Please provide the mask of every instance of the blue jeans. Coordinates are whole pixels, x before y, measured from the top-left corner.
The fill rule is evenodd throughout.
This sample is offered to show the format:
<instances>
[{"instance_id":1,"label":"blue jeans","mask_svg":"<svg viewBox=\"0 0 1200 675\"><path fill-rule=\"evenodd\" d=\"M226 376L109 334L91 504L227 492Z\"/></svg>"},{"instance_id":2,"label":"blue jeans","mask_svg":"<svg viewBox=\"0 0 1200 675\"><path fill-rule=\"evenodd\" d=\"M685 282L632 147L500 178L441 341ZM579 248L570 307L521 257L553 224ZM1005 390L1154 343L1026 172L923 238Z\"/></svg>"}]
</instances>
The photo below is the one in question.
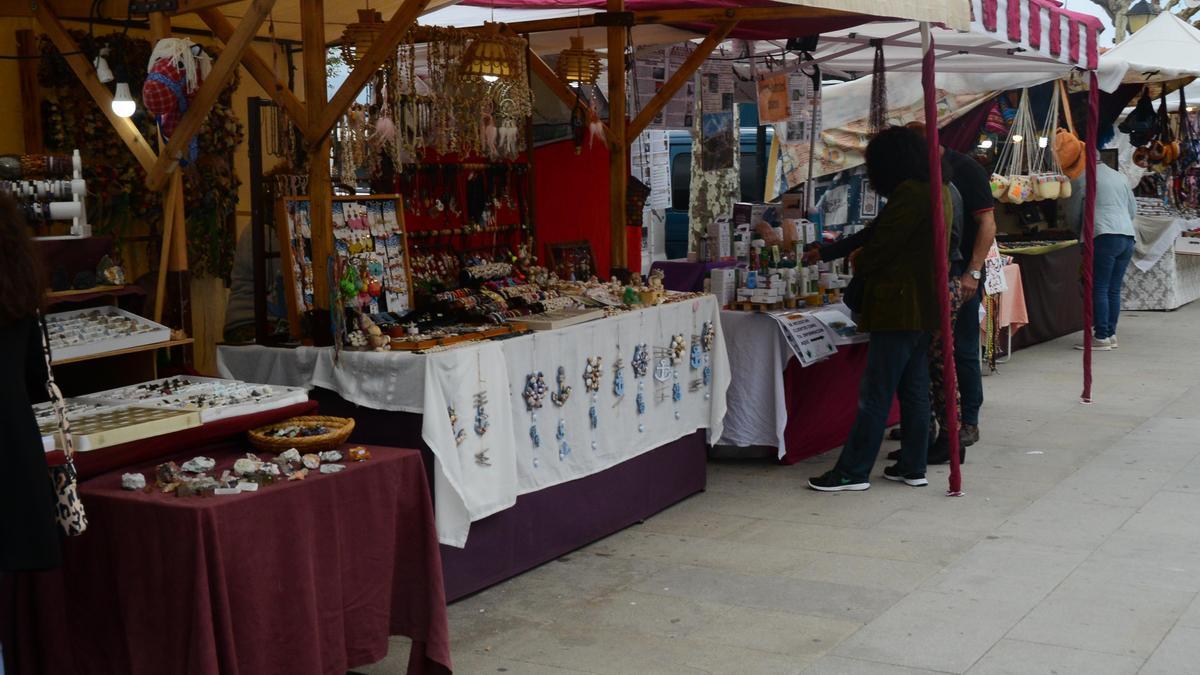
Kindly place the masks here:
<instances>
[{"instance_id":1,"label":"blue jeans","mask_svg":"<svg viewBox=\"0 0 1200 675\"><path fill-rule=\"evenodd\" d=\"M1094 240L1093 285L1094 334L1097 339L1105 339L1115 335L1119 316L1124 275L1134 252L1135 240L1133 236L1114 234L1097 235Z\"/></svg>"},{"instance_id":2,"label":"blue jeans","mask_svg":"<svg viewBox=\"0 0 1200 675\"><path fill-rule=\"evenodd\" d=\"M982 284L973 297L964 300L958 311L954 328L954 345L956 373L961 401L961 420L963 424L979 425L979 413L984 400L980 354L980 329L979 315L982 293Z\"/></svg>"},{"instance_id":3,"label":"blue jeans","mask_svg":"<svg viewBox=\"0 0 1200 675\"><path fill-rule=\"evenodd\" d=\"M919 331L878 331L870 334L867 364L861 379L857 414L849 437L835 467L844 474L857 481L866 481L877 458L893 399L898 395L901 403L903 438L899 467L902 473L925 473L929 442L930 388L928 364L930 333Z\"/></svg>"}]
</instances>

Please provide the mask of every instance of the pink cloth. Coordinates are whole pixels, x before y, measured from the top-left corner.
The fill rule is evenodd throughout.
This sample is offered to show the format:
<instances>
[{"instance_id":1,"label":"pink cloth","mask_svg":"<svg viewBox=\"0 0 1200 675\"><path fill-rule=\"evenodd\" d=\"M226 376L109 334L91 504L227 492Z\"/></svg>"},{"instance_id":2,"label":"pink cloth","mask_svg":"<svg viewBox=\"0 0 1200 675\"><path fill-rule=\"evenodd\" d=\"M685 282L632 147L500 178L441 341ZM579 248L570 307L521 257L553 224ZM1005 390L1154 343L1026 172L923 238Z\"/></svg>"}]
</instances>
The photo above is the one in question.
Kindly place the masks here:
<instances>
[{"instance_id":1,"label":"pink cloth","mask_svg":"<svg viewBox=\"0 0 1200 675\"><path fill-rule=\"evenodd\" d=\"M1020 272L1020 266L1016 264L1010 264L1002 267L1008 290L998 295L996 326L997 330L1008 327L1013 334L1029 323L1022 280ZM981 322L981 334L986 334L986 328Z\"/></svg>"}]
</instances>

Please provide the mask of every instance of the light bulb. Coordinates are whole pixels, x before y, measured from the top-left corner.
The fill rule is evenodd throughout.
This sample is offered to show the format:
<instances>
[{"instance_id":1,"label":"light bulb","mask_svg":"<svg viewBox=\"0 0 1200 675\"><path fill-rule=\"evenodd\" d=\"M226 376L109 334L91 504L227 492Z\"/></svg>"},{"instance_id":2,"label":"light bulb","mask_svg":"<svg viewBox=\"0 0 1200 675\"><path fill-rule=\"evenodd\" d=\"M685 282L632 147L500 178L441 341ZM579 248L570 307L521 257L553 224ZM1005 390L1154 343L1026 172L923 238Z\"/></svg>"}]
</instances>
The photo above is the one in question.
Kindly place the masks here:
<instances>
[{"instance_id":1,"label":"light bulb","mask_svg":"<svg viewBox=\"0 0 1200 675\"><path fill-rule=\"evenodd\" d=\"M578 81L572 81L568 83L569 86L573 88L579 88L580 84Z\"/></svg>"},{"instance_id":2,"label":"light bulb","mask_svg":"<svg viewBox=\"0 0 1200 675\"><path fill-rule=\"evenodd\" d=\"M983 139L979 144L980 148L985 150L990 149L993 145L993 141L989 139Z\"/></svg>"},{"instance_id":3,"label":"light bulb","mask_svg":"<svg viewBox=\"0 0 1200 675\"><path fill-rule=\"evenodd\" d=\"M1023 136L1019 134L1014 134L1012 137L1012 141L1015 143L1021 143L1023 140Z\"/></svg>"},{"instance_id":4,"label":"light bulb","mask_svg":"<svg viewBox=\"0 0 1200 675\"><path fill-rule=\"evenodd\" d=\"M482 78L485 82L493 83L499 80L499 77L495 75L483 75Z\"/></svg>"},{"instance_id":5,"label":"light bulb","mask_svg":"<svg viewBox=\"0 0 1200 675\"><path fill-rule=\"evenodd\" d=\"M133 99L130 92L129 84L125 82L119 82L116 86L114 96L111 105L113 113L119 117L128 118L132 116L136 110L136 103Z\"/></svg>"},{"instance_id":6,"label":"light bulb","mask_svg":"<svg viewBox=\"0 0 1200 675\"><path fill-rule=\"evenodd\" d=\"M1039 148L1043 148L1048 147L1049 139L1043 136L1038 138L1038 144Z\"/></svg>"}]
</instances>

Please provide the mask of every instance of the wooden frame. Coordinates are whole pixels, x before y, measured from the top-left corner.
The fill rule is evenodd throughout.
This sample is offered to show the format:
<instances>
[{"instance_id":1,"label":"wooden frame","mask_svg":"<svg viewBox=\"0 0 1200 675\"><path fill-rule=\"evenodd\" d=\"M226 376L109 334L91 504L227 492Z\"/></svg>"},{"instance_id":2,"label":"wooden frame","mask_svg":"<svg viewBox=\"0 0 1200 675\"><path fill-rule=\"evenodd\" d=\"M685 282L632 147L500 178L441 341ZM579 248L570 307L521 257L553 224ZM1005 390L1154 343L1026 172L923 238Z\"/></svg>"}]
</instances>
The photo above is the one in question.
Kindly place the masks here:
<instances>
[{"instance_id":1,"label":"wooden frame","mask_svg":"<svg viewBox=\"0 0 1200 675\"><path fill-rule=\"evenodd\" d=\"M293 254L293 230L288 203L309 202L310 227L312 223L312 196L285 196L275 199L275 230L280 250L280 261L283 272L289 326L292 337L298 339L302 336L301 311L309 309L297 294L297 262ZM413 308L415 304L415 288L412 281L412 259L409 243L409 235L404 215L404 200L400 195L340 195L332 197L331 202L390 202L395 205L397 224L401 238L402 254L410 307L402 308L389 307L388 311ZM314 287L314 305L316 305L316 262L314 257L312 268Z\"/></svg>"}]
</instances>

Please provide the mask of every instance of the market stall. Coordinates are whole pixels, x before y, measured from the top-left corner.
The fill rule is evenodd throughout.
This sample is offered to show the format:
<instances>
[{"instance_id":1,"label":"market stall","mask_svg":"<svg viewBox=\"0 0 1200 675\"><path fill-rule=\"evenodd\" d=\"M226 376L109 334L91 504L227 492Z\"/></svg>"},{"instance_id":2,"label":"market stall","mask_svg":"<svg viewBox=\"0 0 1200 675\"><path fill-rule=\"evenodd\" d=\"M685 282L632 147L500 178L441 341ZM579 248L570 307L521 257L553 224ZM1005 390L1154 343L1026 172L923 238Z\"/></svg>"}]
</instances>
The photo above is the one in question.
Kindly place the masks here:
<instances>
[{"instance_id":1,"label":"market stall","mask_svg":"<svg viewBox=\"0 0 1200 675\"><path fill-rule=\"evenodd\" d=\"M53 572L5 578L7 597L16 599L3 635L10 673L175 673L183 661L195 672L256 672L333 673L380 661L388 652L390 635L407 635L414 640L408 673L449 673L451 663L440 567L428 491L418 452L371 446L369 462L353 463L337 475L320 475L233 496L186 497L121 489L124 475L134 471L152 475L158 462L124 467L85 481L79 490L92 524L86 536L67 539L63 567ZM172 457L181 464L200 451L215 459L216 470L229 469L244 452L239 443L222 443Z\"/></svg>"},{"instance_id":2,"label":"market stall","mask_svg":"<svg viewBox=\"0 0 1200 675\"><path fill-rule=\"evenodd\" d=\"M1138 236L1132 263L1127 273L1122 291L1122 308L1128 310L1173 310L1200 298L1200 249L1193 241L1200 241L1192 233L1200 229L1200 220L1184 218L1182 214L1152 215L1141 213L1134 220ZM1154 200L1158 209L1162 201Z\"/></svg>"}]
</instances>

